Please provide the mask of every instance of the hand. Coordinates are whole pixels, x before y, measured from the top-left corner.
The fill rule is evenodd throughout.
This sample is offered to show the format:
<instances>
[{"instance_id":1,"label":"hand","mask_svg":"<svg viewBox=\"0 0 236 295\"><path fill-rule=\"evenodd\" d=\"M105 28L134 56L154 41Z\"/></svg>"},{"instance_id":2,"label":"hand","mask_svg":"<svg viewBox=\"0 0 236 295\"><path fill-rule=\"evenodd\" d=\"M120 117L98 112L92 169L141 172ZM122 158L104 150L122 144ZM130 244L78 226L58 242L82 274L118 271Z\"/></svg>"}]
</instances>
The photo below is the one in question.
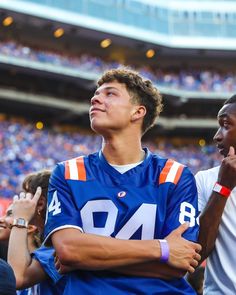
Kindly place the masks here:
<instances>
[{"instance_id":1,"label":"hand","mask_svg":"<svg viewBox=\"0 0 236 295\"><path fill-rule=\"evenodd\" d=\"M198 254L201 250L201 245L187 240L182 237L182 235L187 229L189 225L188 223L181 224L178 228L173 231L165 238L167 241L169 246L170 254L168 264L176 268L182 269L191 273L193 273L199 262L201 258L202 257Z\"/></svg>"},{"instance_id":2,"label":"hand","mask_svg":"<svg viewBox=\"0 0 236 295\"><path fill-rule=\"evenodd\" d=\"M74 270L75 269L71 266L69 266L61 264L61 263L55 251L54 256L55 257L54 260L55 267L60 274L63 274Z\"/></svg>"},{"instance_id":3,"label":"hand","mask_svg":"<svg viewBox=\"0 0 236 295\"><path fill-rule=\"evenodd\" d=\"M232 190L236 185L236 156L234 147L230 146L228 154L223 160L219 171L218 178L217 182L222 185L227 187Z\"/></svg>"},{"instance_id":4,"label":"hand","mask_svg":"<svg viewBox=\"0 0 236 295\"><path fill-rule=\"evenodd\" d=\"M21 192L19 196L15 195L13 199L13 203L12 210L13 218L23 218L27 221L30 221L34 215L36 210L37 204L42 192L42 191L41 187L38 187L35 194L33 195L30 193Z\"/></svg>"}]
</instances>

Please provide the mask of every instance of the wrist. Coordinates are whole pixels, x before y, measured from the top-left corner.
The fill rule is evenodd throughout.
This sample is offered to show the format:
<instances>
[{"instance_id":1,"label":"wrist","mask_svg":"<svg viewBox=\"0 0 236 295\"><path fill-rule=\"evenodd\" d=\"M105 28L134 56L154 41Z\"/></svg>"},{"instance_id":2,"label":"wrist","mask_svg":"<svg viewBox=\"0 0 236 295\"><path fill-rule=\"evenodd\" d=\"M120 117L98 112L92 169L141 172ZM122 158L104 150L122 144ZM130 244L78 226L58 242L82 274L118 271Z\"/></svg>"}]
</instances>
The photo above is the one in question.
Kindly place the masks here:
<instances>
[{"instance_id":1,"label":"wrist","mask_svg":"<svg viewBox=\"0 0 236 295\"><path fill-rule=\"evenodd\" d=\"M159 239L158 242L159 240L161 253L160 261L165 263L168 262L170 253L169 248L169 246L167 240L163 239Z\"/></svg>"},{"instance_id":2,"label":"wrist","mask_svg":"<svg viewBox=\"0 0 236 295\"><path fill-rule=\"evenodd\" d=\"M13 219L13 223L11 224L11 228L13 227L24 228L28 229L28 226L29 222L23 218L19 217L21 218L15 218Z\"/></svg>"},{"instance_id":3,"label":"wrist","mask_svg":"<svg viewBox=\"0 0 236 295\"><path fill-rule=\"evenodd\" d=\"M216 182L213 188L213 191L216 192L222 196L227 198L228 197L230 196L232 190L229 188L220 184L221 183Z\"/></svg>"}]
</instances>

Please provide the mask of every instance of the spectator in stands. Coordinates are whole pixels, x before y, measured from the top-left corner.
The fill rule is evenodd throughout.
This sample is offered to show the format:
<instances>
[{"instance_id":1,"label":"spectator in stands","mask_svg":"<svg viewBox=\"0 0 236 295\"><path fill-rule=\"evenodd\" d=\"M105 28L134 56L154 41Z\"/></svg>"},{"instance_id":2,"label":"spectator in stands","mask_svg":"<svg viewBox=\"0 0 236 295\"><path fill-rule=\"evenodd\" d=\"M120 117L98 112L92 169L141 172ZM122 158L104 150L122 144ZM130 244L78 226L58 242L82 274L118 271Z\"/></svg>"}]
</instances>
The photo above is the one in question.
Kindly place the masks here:
<instances>
[{"instance_id":1,"label":"spectator in stands","mask_svg":"<svg viewBox=\"0 0 236 295\"><path fill-rule=\"evenodd\" d=\"M159 85L175 89L181 89L189 91L210 92L234 92L236 89L236 76L235 72L222 72L222 69L219 70L215 69L206 69L194 68L190 69L176 68L170 68L172 67L161 69L157 69L145 66L136 66L136 69L141 72L143 76L153 81ZM110 68L117 68L122 65L117 61L110 62L103 60L99 57L92 56L87 53L80 56L81 57L66 56L62 53L45 50L45 48L38 49L28 47L13 41L7 41L3 42L0 42L0 51L3 55L10 56L21 59L25 59L32 62L37 61L41 63L51 64L60 67L68 68L71 70L75 70L99 74Z\"/></svg>"},{"instance_id":2,"label":"spectator in stands","mask_svg":"<svg viewBox=\"0 0 236 295\"><path fill-rule=\"evenodd\" d=\"M200 228L199 241L202 246L202 259L208 257L207 262L205 276L204 294L209 295L213 294L218 295L222 294L232 295L236 295L236 257L235 253L236 241L236 220L235 216L236 208L236 150L236 94L226 101L218 113L218 118L219 128L214 137L217 147L224 158L221 165L205 171L201 171L197 173L196 177L199 199L199 209L203 212L200 216Z\"/></svg>"},{"instance_id":3,"label":"spectator in stands","mask_svg":"<svg viewBox=\"0 0 236 295\"><path fill-rule=\"evenodd\" d=\"M16 295L16 282L15 277L13 271L10 266L4 260L0 259L0 294L3 295Z\"/></svg>"},{"instance_id":4,"label":"spectator in stands","mask_svg":"<svg viewBox=\"0 0 236 295\"><path fill-rule=\"evenodd\" d=\"M40 236L38 240L40 244L45 221L46 211L46 204L48 185L50 175L50 171L46 170L36 173L32 173L26 177L23 183L24 192L20 193L19 197L15 195L12 207L12 216L14 220L11 231L9 243L8 257L8 261L12 267L16 276L16 285L18 289L28 288L32 286L37 286L36 294L47 295L58 295L63 294L64 284L64 279L56 270L54 264L54 249L45 247L43 246L32 249L29 248L28 239L29 223L37 230Z\"/></svg>"},{"instance_id":5,"label":"spectator in stands","mask_svg":"<svg viewBox=\"0 0 236 295\"><path fill-rule=\"evenodd\" d=\"M198 226L194 219L197 211L197 192L193 175L189 172L188 168L174 161L161 158L141 146L141 137L154 123L162 108L162 101L159 92L149 80L145 80L134 71L123 69L107 71L98 82L98 87L91 101L90 120L92 129L102 136L103 140L101 151L84 157L80 157L57 164L51 178L48 199L48 217L45 229L46 241L53 244L57 253L56 266L61 273L76 270L68 274L68 282L65 289L65 294L178 294L195 294L183 277L186 271L193 272L198 264L200 245L193 242L197 239ZM189 225L184 221L190 221Z\"/></svg>"},{"instance_id":6,"label":"spectator in stands","mask_svg":"<svg viewBox=\"0 0 236 295\"><path fill-rule=\"evenodd\" d=\"M79 132L65 132L51 128L41 130L37 130L31 122L23 122L18 119L10 120L0 120L0 137L1 141L0 148L0 196L5 199L0 198L0 205L2 201L5 208L6 198L11 199L15 192L21 190L21 184L25 176L31 172L45 169L45 167L52 169L56 163L66 159L95 152L101 146L101 139L96 135L90 134L86 135ZM197 171L209 168L216 163L220 163L219 154L211 147L204 146L204 152L200 147L196 146L179 147L177 148L168 142L164 143L164 145L145 142L145 145L149 147L152 152L157 153L161 156L176 159L181 158L182 163L190 168L191 172L195 174Z\"/></svg>"}]
</instances>

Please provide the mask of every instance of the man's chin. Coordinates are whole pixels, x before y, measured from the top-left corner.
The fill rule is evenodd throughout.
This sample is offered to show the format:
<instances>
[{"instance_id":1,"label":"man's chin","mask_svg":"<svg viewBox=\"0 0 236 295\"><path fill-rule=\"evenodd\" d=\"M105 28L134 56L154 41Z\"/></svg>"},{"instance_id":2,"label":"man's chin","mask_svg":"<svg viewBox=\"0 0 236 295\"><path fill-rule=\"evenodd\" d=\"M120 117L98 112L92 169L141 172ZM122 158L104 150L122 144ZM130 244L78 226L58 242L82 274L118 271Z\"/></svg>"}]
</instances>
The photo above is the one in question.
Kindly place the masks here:
<instances>
[{"instance_id":1,"label":"man's chin","mask_svg":"<svg viewBox=\"0 0 236 295\"><path fill-rule=\"evenodd\" d=\"M229 152L224 149L219 149L219 153L224 157L227 157L228 153Z\"/></svg>"}]
</instances>

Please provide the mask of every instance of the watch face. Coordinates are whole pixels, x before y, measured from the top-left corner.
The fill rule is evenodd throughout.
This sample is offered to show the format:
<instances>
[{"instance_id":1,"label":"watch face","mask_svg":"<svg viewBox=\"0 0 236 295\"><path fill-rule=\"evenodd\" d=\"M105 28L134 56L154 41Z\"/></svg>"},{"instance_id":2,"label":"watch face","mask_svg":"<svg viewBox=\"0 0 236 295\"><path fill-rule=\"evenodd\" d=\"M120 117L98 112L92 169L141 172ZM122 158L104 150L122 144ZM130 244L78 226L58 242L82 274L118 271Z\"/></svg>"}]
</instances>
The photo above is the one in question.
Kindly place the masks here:
<instances>
[{"instance_id":1,"label":"watch face","mask_svg":"<svg viewBox=\"0 0 236 295\"><path fill-rule=\"evenodd\" d=\"M20 226L26 226L26 223L24 219L22 218L18 218L17 220L17 224Z\"/></svg>"},{"instance_id":2,"label":"watch face","mask_svg":"<svg viewBox=\"0 0 236 295\"><path fill-rule=\"evenodd\" d=\"M21 227L23 228L27 228L28 226L28 222L23 218L17 218L19 219L14 219L13 223L13 227L14 226L21 228Z\"/></svg>"}]
</instances>

